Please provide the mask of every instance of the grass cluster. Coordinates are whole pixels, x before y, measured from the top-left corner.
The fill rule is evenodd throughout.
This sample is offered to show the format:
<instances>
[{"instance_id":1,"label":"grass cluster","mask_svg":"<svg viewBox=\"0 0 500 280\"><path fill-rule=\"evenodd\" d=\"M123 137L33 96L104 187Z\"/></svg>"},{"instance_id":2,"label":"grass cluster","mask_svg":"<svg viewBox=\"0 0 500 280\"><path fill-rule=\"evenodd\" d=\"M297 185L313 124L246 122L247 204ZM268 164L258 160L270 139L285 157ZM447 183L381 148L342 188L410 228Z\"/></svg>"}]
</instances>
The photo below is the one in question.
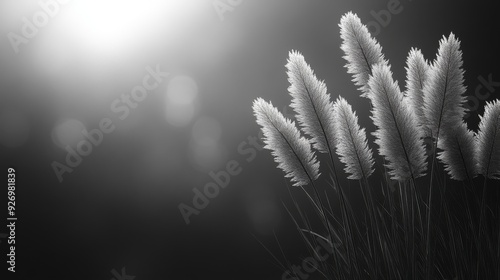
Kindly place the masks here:
<instances>
[{"instance_id":1,"label":"grass cluster","mask_svg":"<svg viewBox=\"0 0 500 280\"><path fill-rule=\"evenodd\" d=\"M465 93L460 42L453 34L442 38L436 57L432 62L427 61L419 49L412 49L407 57L406 87L403 91L393 77L390 64L382 52L382 47L370 34L367 28L354 13L346 13L339 24L347 70L361 94L371 105L371 118L376 128L372 133L378 154L374 154L364 128L359 127L357 114L344 98L339 97L333 102L324 81L319 80L299 52L291 51L286 66L290 84L291 106L295 110L297 123L284 117L271 103L259 98L252 105L258 123L262 128L266 145L293 186L290 190L292 206L285 206L311 256L316 258L318 242L326 242L330 248L330 258L322 258L317 268L318 274L327 279L500 279L500 205L499 201L500 157L500 104L498 100L487 104L477 132L469 130L465 121ZM304 279L303 275L294 274L289 261L279 262L283 269L291 271L289 276ZM295 189L299 190L309 202L298 199Z\"/></svg>"}]
</instances>

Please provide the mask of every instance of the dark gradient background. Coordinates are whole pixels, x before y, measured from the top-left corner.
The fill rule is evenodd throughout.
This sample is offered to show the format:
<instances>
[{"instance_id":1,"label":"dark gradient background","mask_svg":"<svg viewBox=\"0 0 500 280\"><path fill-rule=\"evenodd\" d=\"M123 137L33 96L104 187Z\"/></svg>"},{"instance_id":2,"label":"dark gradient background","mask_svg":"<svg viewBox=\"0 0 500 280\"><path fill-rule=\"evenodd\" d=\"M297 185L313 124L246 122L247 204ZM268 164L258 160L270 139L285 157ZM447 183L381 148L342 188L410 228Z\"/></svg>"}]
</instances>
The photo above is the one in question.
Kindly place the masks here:
<instances>
[{"instance_id":1,"label":"dark gradient background","mask_svg":"<svg viewBox=\"0 0 500 280\"><path fill-rule=\"evenodd\" d=\"M68 3L51 22L15 55L6 36L11 31L19 33L22 16L30 18L38 8L36 2L1 0L0 5L0 112L14 110L21 126L1 130L3 140L11 133L20 133L17 148L0 146L1 173L6 175L8 167L15 167L17 176L16 276L22 279L112 279L111 270L126 267L127 274L136 276L135 280L174 279L281 279L282 272L257 240L263 242L273 253L280 254L273 230L291 262L297 263L308 254L280 201L289 202L286 183L268 151L257 152L255 159L247 162L249 156L238 153L238 146L250 136L257 136L258 129L251 111L252 100L260 96L281 109L290 103L285 66L289 50L299 49L320 79L324 79L333 98L343 95L358 113L361 125L372 131L368 101L361 98L345 69L338 24L342 15L350 10L357 13L365 24L375 19L369 12L386 9L388 0L325 1L315 0L246 0L220 20L210 1L189 1L182 13L175 11L175 3L167 10L151 9L155 14L143 25L126 15L121 20L131 20L125 27L113 21L113 15L123 12L119 1L106 17L123 35L114 40L104 33L113 44L101 45L102 37L80 36L81 30L68 23L78 12L78 3ZM401 0L402 10L376 35L402 89L405 81L405 59L411 47L421 48L427 59L434 59L440 38L454 31L462 43L467 94L472 96L481 76L500 81L498 12L493 1L459 1ZM87 129L96 128L104 117L111 117L116 127L72 173L65 173L63 183L59 182L51 166L52 161L63 162L67 153L55 144L52 136L54 127L63 119L79 120ZM191 223L187 226L177 206L182 202L192 206L193 188L201 189L210 181L209 172L222 170L229 160L238 160L242 170L201 213L190 217ZM109 109L113 100L140 83L145 73L145 67L158 65L171 75L121 122ZM177 75L186 75L195 80L198 92L190 118L184 119L184 109L177 109L181 124L166 118L165 97L170 79ZM4 238L0 244L2 275L7 268L4 260L7 248ZM468 120L470 129L477 129L479 109ZM0 205L7 207L6 181ZM498 97L499 89L488 100ZM209 142L200 145L199 137ZM7 212L2 208L2 223Z\"/></svg>"}]
</instances>

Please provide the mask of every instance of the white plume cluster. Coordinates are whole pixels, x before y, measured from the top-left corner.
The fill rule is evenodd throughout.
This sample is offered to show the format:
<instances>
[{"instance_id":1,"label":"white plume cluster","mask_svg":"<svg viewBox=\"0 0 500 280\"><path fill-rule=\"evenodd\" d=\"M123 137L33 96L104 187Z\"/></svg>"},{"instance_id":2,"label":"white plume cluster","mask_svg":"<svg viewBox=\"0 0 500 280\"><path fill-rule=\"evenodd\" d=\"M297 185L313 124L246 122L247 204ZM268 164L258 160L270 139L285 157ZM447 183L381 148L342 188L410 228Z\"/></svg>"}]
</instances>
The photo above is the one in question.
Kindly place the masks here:
<instances>
[{"instance_id":1,"label":"white plume cluster","mask_svg":"<svg viewBox=\"0 0 500 280\"><path fill-rule=\"evenodd\" d=\"M451 178L455 180L473 179L478 173L490 178L500 178L500 129L500 102L494 102L487 105L485 114L481 119L480 130L477 136L469 129L463 119L465 112L465 93L463 64L459 41L453 33L441 39L436 59L430 64L419 49L411 48L406 60L406 91L402 93L398 84L393 79L390 67L382 52L382 48L356 14L349 12L342 17L339 25L347 70L353 77L353 81L362 92L361 96L369 98L372 104L372 119L377 129L373 134L380 154L387 162L390 178L401 181L418 178L426 173L426 154L423 137L433 137L439 151L436 155ZM324 81L319 80L300 52L292 50L289 54L286 66L289 84L288 91L292 98L291 106L294 110L300 130L269 103L259 98L253 104L254 113L264 132L266 148L272 150L275 160L296 186L308 185L319 176L319 163L313 151L333 154L333 149L344 164L349 179L360 179L369 177L374 171L373 153L368 145L365 130L359 126L357 116L346 100L341 97L333 104ZM301 137L301 131L309 138Z\"/></svg>"},{"instance_id":2,"label":"white plume cluster","mask_svg":"<svg viewBox=\"0 0 500 280\"><path fill-rule=\"evenodd\" d=\"M327 88L324 82L317 79L312 69L306 62L302 54L296 51L291 51L286 65L288 78L291 86L287 89L292 97L291 106L296 113L296 117L302 131L311 137L311 141L315 149L322 153L332 153L335 146L335 131L333 119L333 109L330 100L330 96L327 92Z\"/></svg>"},{"instance_id":3,"label":"white plume cluster","mask_svg":"<svg viewBox=\"0 0 500 280\"><path fill-rule=\"evenodd\" d=\"M369 81L370 93L369 95L373 105L372 114L372 118L378 129L373 134L376 138L375 142L379 147L379 153L389 162L387 166L392 179L401 181L422 176L426 169L426 159L421 130L415 129L418 125L415 115L402 94L397 83L393 80L391 69L386 63L373 66L373 76L371 76Z\"/></svg>"},{"instance_id":4,"label":"white plume cluster","mask_svg":"<svg viewBox=\"0 0 500 280\"><path fill-rule=\"evenodd\" d=\"M271 150L275 160L278 164L278 167L286 173L285 177L289 177L294 186L302 186L307 185L319 177L319 164L308 140L300 135L300 131L296 127L294 122L285 118L272 104L265 101L261 98L254 100L253 107L254 115L256 116L257 122L262 128L264 135L265 148Z\"/></svg>"},{"instance_id":5,"label":"white plume cluster","mask_svg":"<svg viewBox=\"0 0 500 280\"><path fill-rule=\"evenodd\" d=\"M351 106L344 98L339 97L334 105L334 119L336 124L335 127L337 128L336 135L337 140L336 151L340 158L340 161L346 165L345 171L350 174L347 179L362 179L363 177L367 178L372 174L374 170L373 168L374 162L371 149L369 149L365 130L358 125L358 118Z\"/></svg>"},{"instance_id":6,"label":"white plume cluster","mask_svg":"<svg viewBox=\"0 0 500 280\"><path fill-rule=\"evenodd\" d=\"M358 116L346 99L340 96L332 104L325 82L317 78L313 70L298 51L290 51L286 66L290 93L298 125L286 118L270 103L258 97L253 104L253 111L264 134L265 148L271 150L275 160L295 187L313 184L314 198L305 190L328 233L327 238L313 230L308 218L293 199L305 228L294 222L306 243L314 250L305 233L309 233L333 245L340 241L344 246L332 248L337 261L333 274L324 277L339 279L385 279L389 274L396 279L420 278L436 279L438 270L443 278L474 276L479 279L498 279L496 269L482 274L480 262L492 257L482 251L496 244L496 231L492 236L485 226L492 221L485 210L490 208L486 190L490 179L500 180L500 99L486 104L477 134L469 129L464 119L466 108L463 64L459 41L453 33L440 40L436 58L430 64L419 49L412 48L406 59L406 90L402 92L379 45L356 14L349 12L342 17L340 24L342 44L347 71L363 97L370 98L372 119L376 129L373 133L379 154L385 162L383 178L370 178L382 180L373 185L368 179L375 171L373 153L368 144L366 130L359 125ZM476 175L484 175L483 198L478 208L472 208L467 193L453 198L460 198L466 208L454 214L455 208L448 205L441 189L438 217L434 216L433 188L447 185L449 180L433 180L442 177L437 171L436 158L442 163L447 174L452 180L467 181L473 187ZM338 195L341 217L337 218L328 193L324 192L331 211L326 211L314 181L320 176L316 151L329 154L333 166L330 177L335 182L328 182ZM360 188L368 215L361 216L360 224L344 191L335 167L334 148L349 180L360 180ZM474 259L472 269L466 265L455 266L469 263L471 257L453 253L463 251L463 235L473 241L469 249L477 249L478 260ZM427 174L427 153L432 154L430 179L414 180ZM387 177L400 182L397 194L391 194L393 187ZM427 187L427 202L422 197L417 184ZM449 265L436 265L432 261L453 258ZM426 151L425 140L432 140L432 150ZM468 216L463 225L457 218L462 214ZM432 227L433 223L441 223L444 218L445 226ZM472 219L476 211L479 216L479 224ZM493 260L498 264L497 255L494 249ZM356 242L367 238L368 242Z\"/></svg>"},{"instance_id":7,"label":"white plume cluster","mask_svg":"<svg viewBox=\"0 0 500 280\"><path fill-rule=\"evenodd\" d=\"M371 74L373 65L374 65L384 62L384 56L382 52L382 48L376 40L372 37L367 28L361 21L357 15L351 12L348 12L341 18L339 26L342 41L341 48L345 52L344 59L348 61L346 62L347 72L353 76L353 81L357 87L358 86L362 93L361 96L366 98L369 91L368 85L368 81Z\"/></svg>"}]
</instances>

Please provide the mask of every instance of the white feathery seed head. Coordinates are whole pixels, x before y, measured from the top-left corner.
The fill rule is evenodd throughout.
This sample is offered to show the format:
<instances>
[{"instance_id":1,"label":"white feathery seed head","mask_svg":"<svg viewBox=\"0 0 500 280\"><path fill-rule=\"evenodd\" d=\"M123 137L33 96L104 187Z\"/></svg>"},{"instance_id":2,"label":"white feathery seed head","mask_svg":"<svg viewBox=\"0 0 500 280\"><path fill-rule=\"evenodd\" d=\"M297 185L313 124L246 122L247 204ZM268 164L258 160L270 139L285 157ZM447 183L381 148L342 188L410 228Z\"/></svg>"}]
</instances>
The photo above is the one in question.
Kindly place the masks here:
<instances>
[{"instance_id":1,"label":"white feathery seed head","mask_svg":"<svg viewBox=\"0 0 500 280\"><path fill-rule=\"evenodd\" d=\"M345 54L343 57L347 62L347 72L353 76L353 81L362 93L361 96L366 98L369 91L368 82L369 78L372 73L372 69L373 65L381 63L384 61L384 56L382 52L382 48L378 42L371 35L367 27L363 24L358 16L352 12L348 12L341 18L339 26L342 41L341 48Z\"/></svg>"},{"instance_id":2,"label":"white feathery seed head","mask_svg":"<svg viewBox=\"0 0 500 280\"><path fill-rule=\"evenodd\" d=\"M429 74L428 81L425 85L423 90L424 96L424 113L427 121L427 125L435 139L441 138L441 128L446 127L453 127L461 122L465 114L465 109L463 105L466 100L464 94L466 90L464 83L464 72L462 68L462 52L460 49L460 42L452 32L448 38L444 37L440 40L440 44L437 56L431 67Z\"/></svg>"},{"instance_id":3,"label":"white feathery seed head","mask_svg":"<svg viewBox=\"0 0 500 280\"><path fill-rule=\"evenodd\" d=\"M388 162L387 167L391 170L387 173L395 180L402 181L423 176L426 169L426 156L421 130L415 129L418 125L415 115L401 92L397 83L393 80L390 66L384 63L373 66L373 75L369 79L370 97L373 105L372 114L372 119L377 127L377 129L373 134L376 138L375 142L379 147L379 152Z\"/></svg>"},{"instance_id":4,"label":"white feathery seed head","mask_svg":"<svg viewBox=\"0 0 500 280\"><path fill-rule=\"evenodd\" d=\"M369 177L374 172L373 165L374 165L373 154L371 150L368 146L365 129L360 127L358 123L358 118L356 114L352 109L351 105L343 98L340 96L334 104L334 119L336 123L335 127L337 128L336 133L337 142L336 151L340 158L340 161L346 165L345 170L349 174L348 179L356 180Z\"/></svg>"},{"instance_id":5,"label":"white feathery seed head","mask_svg":"<svg viewBox=\"0 0 500 280\"><path fill-rule=\"evenodd\" d=\"M431 136L426 125L427 123L423 108L424 108L424 98L423 89L428 80L430 70L430 66L428 62L424 57L420 49L412 48L409 53L406 62L406 96L410 105L414 111L418 122L422 127L425 136Z\"/></svg>"},{"instance_id":6,"label":"white feathery seed head","mask_svg":"<svg viewBox=\"0 0 500 280\"><path fill-rule=\"evenodd\" d=\"M500 179L500 101L498 99L492 102L487 102L484 114L481 118L479 126L479 131L477 135L477 143L476 147L477 159L477 172L490 179Z\"/></svg>"},{"instance_id":7,"label":"white feathery seed head","mask_svg":"<svg viewBox=\"0 0 500 280\"><path fill-rule=\"evenodd\" d=\"M253 111L259 125L260 125L264 135L265 148L271 150L275 160L278 164L278 168L282 169L285 173L285 177L289 177L294 186L302 186L307 185L319 177L319 164L308 140L300 135L300 131L296 127L294 122L285 118L272 104L265 101L260 97L253 102Z\"/></svg>"},{"instance_id":8,"label":"white feathery seed head","mask_svg":"<svg viewBox=\"0 0 500 280\"><path fill-rule=\"evenodd\" d=\"M467 128L467 125L464 121L459 124L452 129L445 129L443 135L438 144L438 148L442 150L442 151L438 153L438 158L444 165L445 169L451 178L455 180L461 181L474 178L476 174L476 165L477 159L475 151L475 134Z\"/></svg>"},{"instance_id":9,"label":"white feathery seed head","mask_svg":"<svg viewBox=\"0 0 500 280\"><path fill-rule=\"evenodd\" d=\"M334 152L335 142L335 130L334 126L332 105L330 100L330 96L327 92L327 88L324 82L317 79L312 69L306 62L302 54L296 51L291 51L286 65L288 78L290 85L288 90L292 98L291 106L296 113L297 120L300 127L303 132L311 137L311 141L315 149L322 153Z\"/></svg>"}]
</instances>

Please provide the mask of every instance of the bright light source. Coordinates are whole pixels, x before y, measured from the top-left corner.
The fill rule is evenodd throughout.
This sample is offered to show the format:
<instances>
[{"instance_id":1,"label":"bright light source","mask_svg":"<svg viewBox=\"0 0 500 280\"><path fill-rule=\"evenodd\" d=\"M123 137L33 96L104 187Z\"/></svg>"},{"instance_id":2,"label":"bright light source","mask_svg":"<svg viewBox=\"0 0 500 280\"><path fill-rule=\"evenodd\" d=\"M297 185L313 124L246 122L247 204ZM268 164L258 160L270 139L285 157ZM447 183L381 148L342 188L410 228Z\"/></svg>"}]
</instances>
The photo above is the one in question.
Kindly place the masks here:
<instances>
[{"instance_id":1,"label":"bright light source","mask_svg":"<svg viewBox=\"0 0 500 280\"><path fill-rule=\"evenodd\" d=\"M127 53L127 51L141 45L146 38L152 34L158 35L169 24L173 25L179 18L189 16L192 11L193 1L176 0L86 0L84 1L74 1L68 6L66 11L61 13L63 18L60 23L66 31L70 32L73 38L78 39L78 43L86 50L95 52L106 55L114 55Z\"/></svg>"}]
</instances>

